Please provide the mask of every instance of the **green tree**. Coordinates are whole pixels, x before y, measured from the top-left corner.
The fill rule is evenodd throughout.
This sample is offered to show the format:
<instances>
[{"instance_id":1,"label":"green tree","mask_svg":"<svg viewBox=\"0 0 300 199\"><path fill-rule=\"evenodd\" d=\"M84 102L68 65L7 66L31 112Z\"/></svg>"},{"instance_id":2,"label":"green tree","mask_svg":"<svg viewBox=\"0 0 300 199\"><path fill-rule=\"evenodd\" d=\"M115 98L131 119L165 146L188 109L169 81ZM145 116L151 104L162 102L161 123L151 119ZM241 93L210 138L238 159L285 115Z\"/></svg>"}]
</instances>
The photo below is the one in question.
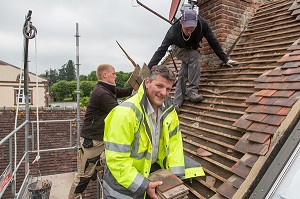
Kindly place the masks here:
<instances>
[{"instance_id":1,"label":"green tree","mask_svg":"<svg viewBox=\"0 0 300 199\"><path fill-rule=\"evenodd\" d=\"M93 81L83 81L81 82L80 83L80 89L82 92L82 96L80 97L89 97L91 92L95 86L97 82Z\"/></svg>"},{"instance_id":2,"label":"green tree","mask_svg":"<svg viewBox=\"0 0 300 199\"><path fill-rule=\"evenodd\" d=\"M116 85L119 87L125 87L125 85L131 74L132 73L128 73L121 71L120 72L116 72L116 77L117 75L116 81Z\"/></svg>"},{"instance_id":3,"label":"green tree","mask_svg":"<svg viewBox=\"0 0 300 199\"><path fill-rule=\"evenodd\" d=\"M67 97L68 97L69 94L68 89L68 82L65 80L61 80L63 81L60 81L56 83L55 83L50 87L50 91L54 96L56 100L54 101L62 101Z\"/></svg>"},{"instance_id":4,"label":"green tree","mask_svg":"<svg viewBox=\"0 0 300 199\"><path fill-rule=\"evenodd\" d=\"M75 80L76 77L75 68L74 64L72 60L69 60L67 64L65 64L60 68L62 69L59 69L58 79L60 80L64 80L69 81Z\"/></svg>"},{"instance_id":5,"label":"green tree","mask_svg":"<svg viewBox=\"0 0 300 199\"><path fill-rule=\"evenodd\" d=\"M88 79L87 75L80 75L79 77L80 81L87 81L87 77Z\"/></svg>"},{"instance_id":6,"label":"green tree","mask_svg":"<svg viewBox=\"0 0 300 199\"><path fill-rule=\"evenodd\" d=\"M72 60L69 60L66 66L67 79L65 80L69 81L76 80L76 71L74 63Z\"/></svg>"},{"instance_id":7,"label":"green tree","mask_svg":"<svg viewBox=\"0 0 300 199\"><path fill-rule=\"evenodd\" d=\"M50 67L50 70L46 70L45 73L40 75L40 76L45 78L48 80L48 84L50 88L54 83L58 82L58 71L55 69L52 70Z\"/></svg>"},{"instance_id":8,"label":"green tree","mask_svg":"<svg viewBox=\"0 0 300 199\"><path fill-rule=\"evenodd\" d=\"M75 101L77 98L77 81L71 81L67 82L68 84L67 90L68 94L68 97L72 97L72 101Z\"/></svg>"},{"instance_id":9,"label":"green tree","mask_svg":"<svg viewBox=\"0 0 300 199\"><path fill-rule=\"evenodd\" d=\"M87 77L87 80L90 81L98 81L98 79L96 75L96 71L92 71Z\"/></svg>"}]
</instances>

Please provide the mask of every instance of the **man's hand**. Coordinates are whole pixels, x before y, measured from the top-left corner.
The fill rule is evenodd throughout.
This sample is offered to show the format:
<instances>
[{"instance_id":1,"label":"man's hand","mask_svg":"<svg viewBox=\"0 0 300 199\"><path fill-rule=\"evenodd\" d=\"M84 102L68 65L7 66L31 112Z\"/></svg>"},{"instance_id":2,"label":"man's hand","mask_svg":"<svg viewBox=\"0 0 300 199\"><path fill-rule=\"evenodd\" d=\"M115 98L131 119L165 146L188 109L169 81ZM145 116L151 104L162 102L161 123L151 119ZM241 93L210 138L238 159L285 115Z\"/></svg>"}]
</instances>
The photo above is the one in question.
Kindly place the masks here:
<instances>
[{"instance_id":1,"label":"man's hand","mask_svg":"<svg viewBox=\"0 0 300 199\"><path fill-rule=\"evenodd\" d=\"M233 60L228 60L227 63L224 64L227 66L232 67L236 65L238 65L237 61Z\"/></svg>"},{"instance_id":2,"label":"man's hand","mask_svg":"<svg viewBox=\"0 0 300 199\"><path fill-rule=\"evenodd\" d=\"M154 182L149 182L146 192L147 192L148 196L152 198L153 199L158 199L158 198L155 192L155 188L163 183L162 181L156 181Z\"/></svg>"}]
</instances>

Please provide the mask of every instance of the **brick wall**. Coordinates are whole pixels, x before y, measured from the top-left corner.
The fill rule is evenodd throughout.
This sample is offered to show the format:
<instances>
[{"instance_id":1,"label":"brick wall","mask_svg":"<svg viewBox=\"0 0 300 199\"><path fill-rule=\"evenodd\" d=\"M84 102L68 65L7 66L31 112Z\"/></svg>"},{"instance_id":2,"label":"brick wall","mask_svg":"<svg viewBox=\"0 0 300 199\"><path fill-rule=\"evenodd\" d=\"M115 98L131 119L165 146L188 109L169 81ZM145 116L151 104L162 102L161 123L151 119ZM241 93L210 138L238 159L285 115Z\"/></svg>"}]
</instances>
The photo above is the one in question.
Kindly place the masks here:
<instances>
[{"instance_id":1,"label":"brick wall","mask_svg":"<svg viewBox=\"0 0 300 199\"><path fill-rule=\"evenodd\" d=\"M35 177L39 175L39 170L42 176L57 174L68 172L72 172L76 170L76 150L61 150L63 151L41 152L40 154L41 160L33 164L32 163L38 153L30 153L30 173ZM69 122L59 123L40 123L40 150L52 148L64 148L70 146L70 127ZM39 120L61 120L76 119L76 109L55 108L55 109L48 108L39 110ZM2 139L11 132L13 132L15 120L15 110L13 109L2 108L0 111L0 139ZM0 146L0 173L2 173L9 163L9 143L5 141L5 145ZM25 128L22 128L17 135L17 149L18 153L17 158L18 162L22 158L25 147L24 137ZM96 182L91 182L83 195L87 198L96 198ZM17 175L17 188L19 188L24 178L24 167L25 163L22 163L19 171ZM72 146L76 146L77 132L77 125L75 121L71 123L71 131L73 140L72 142ZM22 124L25 120L25 111L19 111L18 116L18 125ZM36 133L34 136L29 138L29 149L31 150L33 144L36 151ZM30 109L30 121L36 121L36 109ZM11 194L11 188L9 187L2 198L13 198ZM83 121L85 110L81 110L81 121ZM31 123L29 133L32 133ZM34 125L35 133L36 131L36 125ZM13 143L15 142L13 138Z\"/></svg>"},{"instance_id":2,"label":"brick wall","mask_svg":"<svg viewBox=\"0 0 300 199\"><path fill-rule=\"evenodd\" d=\"M226 53L230 53L231 49L241 33L246 27L249 21L253 15L258 6L267 1L265 0L202 0L200 1L198 0L199 14L203 17L208 21L213 32L219 41L225 52ZM221 62L210 47L205 39L203 39L202 47L200 51L202 55L202 60L201 64L202 68L214 67L219 66Z\"/></svg>"}]
</instances>

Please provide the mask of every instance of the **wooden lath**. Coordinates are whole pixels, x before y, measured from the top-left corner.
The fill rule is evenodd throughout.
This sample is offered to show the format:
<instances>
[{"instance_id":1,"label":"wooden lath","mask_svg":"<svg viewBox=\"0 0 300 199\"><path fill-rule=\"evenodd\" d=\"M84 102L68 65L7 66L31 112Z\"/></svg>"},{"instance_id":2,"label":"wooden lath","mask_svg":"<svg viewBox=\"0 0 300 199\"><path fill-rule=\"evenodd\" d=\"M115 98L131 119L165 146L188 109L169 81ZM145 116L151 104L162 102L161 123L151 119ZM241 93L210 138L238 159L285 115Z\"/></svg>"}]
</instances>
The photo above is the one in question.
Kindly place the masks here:
<instances>
[{"instance_id":1,"label":"wooden lath","mask_svg":"<svg viewBox=\"0 0 300 199\"><path fill-rule=\"evenodd\" d=\"M227 138L238 141L238 140L242 139L241 138L236 136L225 133L222 132L209 129L198 126L196 126L189 124L185 122L180 122L181 125L191 128L201 131L203 131L209 133ZM191 132L186 130L183 130L184 133L188 134L201 139L209 140L209 138L206 138L196 133ZM215 141L211 141L215 143L220 143L222 147L223 146L232 149L233 149L234 146L226 144L227 143L222 144L222 142ZM190 117L185 116L181 116L181 118L189 119ZM241 131L241 137L243 133ZM237 129L236 131L238 131Z\"/></svg>"}]
</instances>

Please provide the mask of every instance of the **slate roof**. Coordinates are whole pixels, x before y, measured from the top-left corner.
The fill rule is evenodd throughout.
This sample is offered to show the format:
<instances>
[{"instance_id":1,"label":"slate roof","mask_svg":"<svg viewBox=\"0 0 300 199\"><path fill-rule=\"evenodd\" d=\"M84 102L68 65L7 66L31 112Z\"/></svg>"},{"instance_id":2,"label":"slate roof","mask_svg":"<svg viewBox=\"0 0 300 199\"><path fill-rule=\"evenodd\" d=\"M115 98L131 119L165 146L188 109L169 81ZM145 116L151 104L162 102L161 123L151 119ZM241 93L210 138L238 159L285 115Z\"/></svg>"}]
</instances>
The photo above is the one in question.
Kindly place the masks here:
<instances>
[{"instance_id":1,"label":"slate roof","mask_svg":"<svg viewBox=\"0 0 300 199\"><path fill-rule=\"evenodd\" d=\"M241 197L240 193L244 194L253 186L254 179L259 178L259 171L253 172L263 168L257 164L266 161L269 154L280 144L279 140L288 136L289 131L299 118L300 74L300 27L299 23L300 17L300 0L277 0L262 5L257 11L231 53L230 58L239 61L239 65L232 68L220 67L201 71L201 81L199 92L205 99L200 103L185 101L182 107L182 111L179 115L184 144L185 153L203 165L206 173L206 177L197 178L191 182L186 182L191 188L191 198L237 198ZM165 63L175 70L172 60L167 59ZM181 62L175 58L175 62L179 70Z\"/></svg>"}]
</instances>

